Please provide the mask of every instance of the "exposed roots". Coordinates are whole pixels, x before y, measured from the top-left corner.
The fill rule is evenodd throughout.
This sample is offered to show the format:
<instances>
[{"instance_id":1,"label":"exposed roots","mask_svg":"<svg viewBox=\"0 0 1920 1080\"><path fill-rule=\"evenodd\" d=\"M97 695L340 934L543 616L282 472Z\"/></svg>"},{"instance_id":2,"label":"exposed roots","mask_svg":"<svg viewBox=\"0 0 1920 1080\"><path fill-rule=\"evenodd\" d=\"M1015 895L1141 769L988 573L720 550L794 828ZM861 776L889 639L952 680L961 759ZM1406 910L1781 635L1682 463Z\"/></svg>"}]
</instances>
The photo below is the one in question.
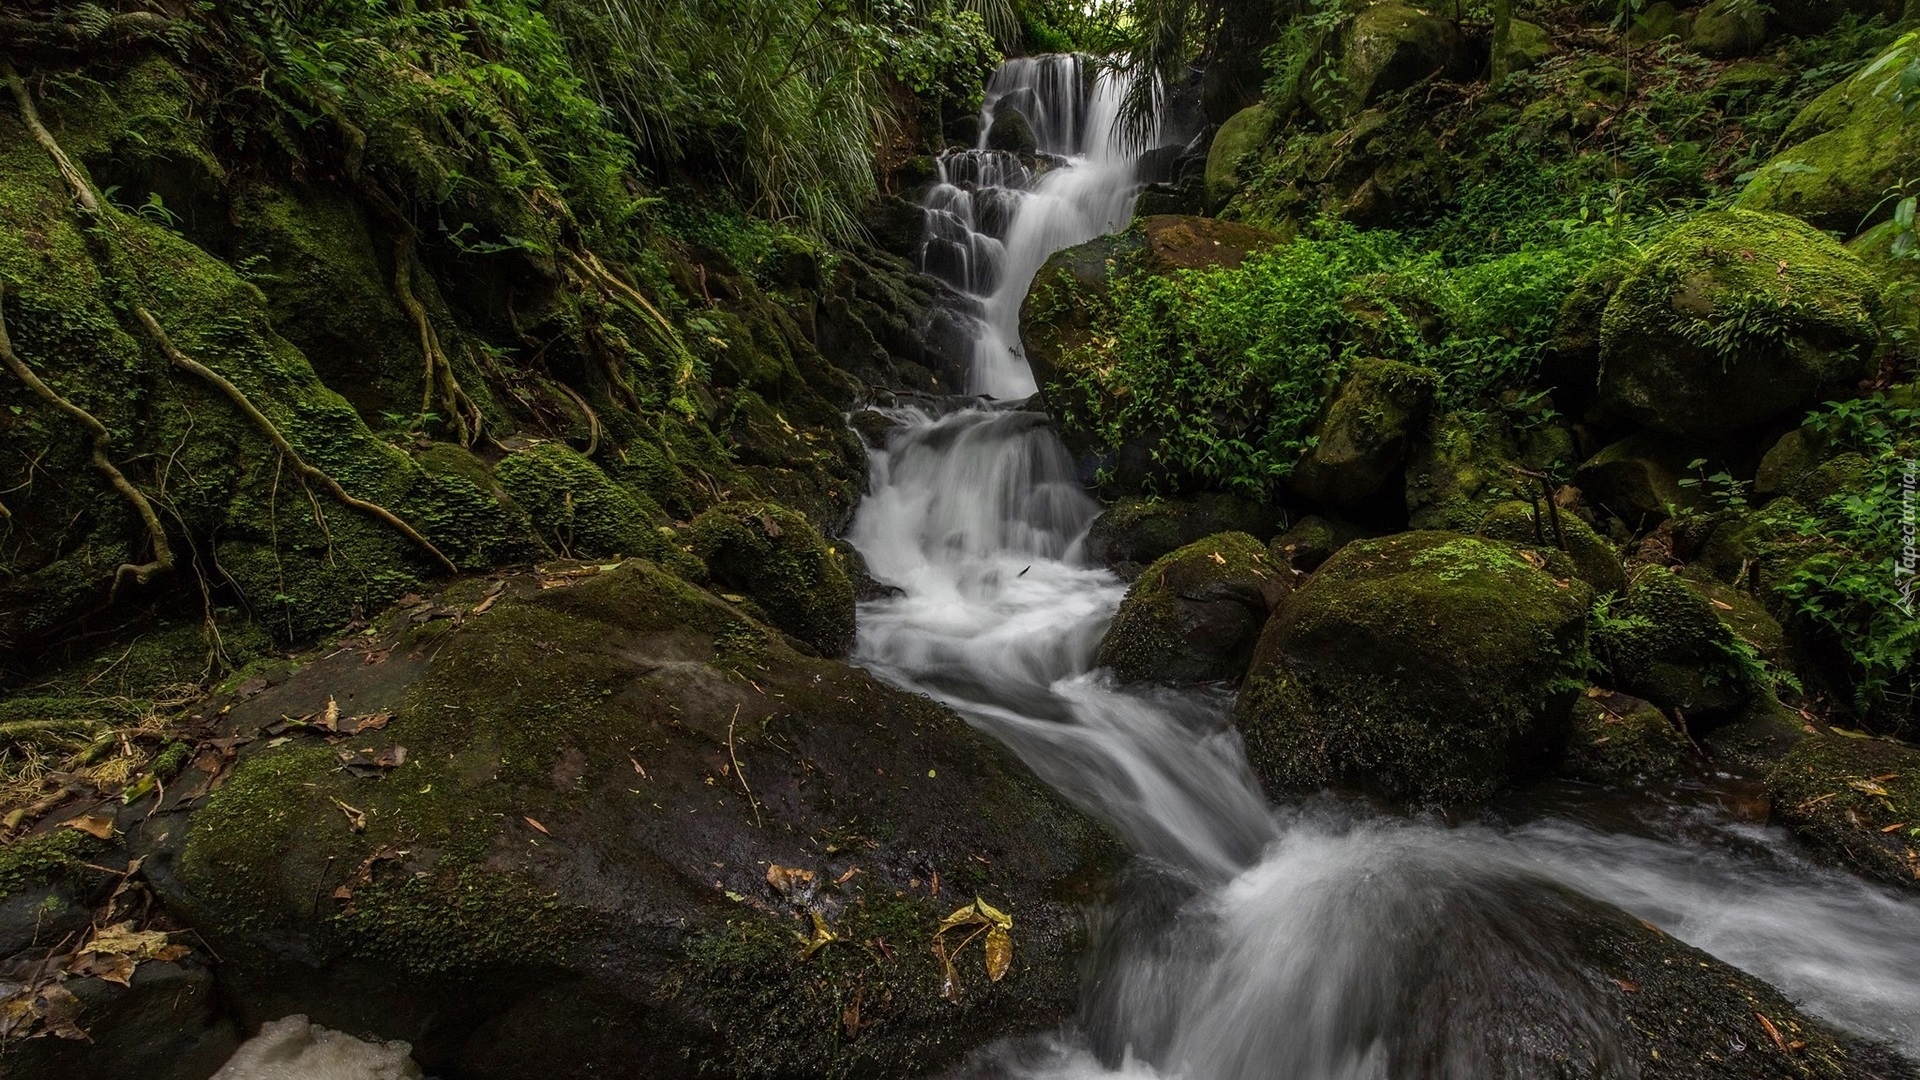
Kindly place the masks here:
<instances>
[{"instance_id":1,"label":"exposed roots","mask_svg":"<svg viewBox=\"0 0 1920 1080\"><path fill-rule=\"evenodd\" d=\"M420 412L423 418L432 412L436 395L452 422L461 446L471 446L480 433L482 418L480 411L460 385L427 311L411 288L412 267L415 260L413 235L409 227L395 241L395 288L398 299L413 320L419 333L425 365Z\"/></svg>"},{"instance_id":2,"label":"exposed roots","mask_svg":"<svg viewBox=\"0 0 1920 1080\"><path fill-rule=\"evenodd\" d=\"M8 59L0 56L0 78L4 78L13 94L25 124L36 141L50 156L73 194L75 201L88 215L100 217L100 204L90 184L70 159L41 121L28 89Z\"/></svg>"},{"instance_id":3,"label":"exposed roots","mask_svg":"<svg viewBox=\"0 0 1920 1080\"><path fill-rule=\"evenodd\" d=\"M129 575L142 586L156 575L173 569L173 555L164 529L152 504L111 461L107 453L111 440L110 432L98 419L54 390L31 370L14 350L5 327L4 315L0 312L0 361L40 397L78 422L91 433L91 464L134 508L149 533L153 549L152 561L142 564L122 564L115 573L115 588ZM0 298L5 288L0 285Z\"/></svg>"},{"instance_id":4,"label":"exposed roots","mask_svg":"<svg viewBox=\"0 0 1920 1080\"><path fill-rule=\"evenodd\" d=\"M458 567L424 536L402 519L385 508L350 495L328 474L307 462L268 417L255 406L235 384L182 352L174 345L152 313L144 307L135 307L134 313L146 331L174 365L215 385L272 442L303 477L324 487L338 501L384 522L430 555L451 573L458 573Z\"/></svg>"},{"instance_id":5,"label":"exposed roots","mask_svg":"<svg viewBox=\"0 0 1920 1080\"><path fill-rule=\"evenodd\" d=\"M582 454L587 457L592 457L599 445L601 434L601 425L597 414L581 395L565 384L556 380L555 384L566 397L580 410L589 426L588 445Z\"/></svg>"},{"instance_id":6,"label":"exposed roots","mask_svg":"<svg viewBox=\"0 0 1920 1080\"><path fill-rule=\"evenodd\" d=\"M673 355L676 361L675 396L684 393L696 375L695 360L671 322L635 288L608 270L593 252L586 250L575 251L570 249L567 254L577 269L588 281L598 285L631 308L646 317L657 341Z\"/></svg>"}]
</instances>

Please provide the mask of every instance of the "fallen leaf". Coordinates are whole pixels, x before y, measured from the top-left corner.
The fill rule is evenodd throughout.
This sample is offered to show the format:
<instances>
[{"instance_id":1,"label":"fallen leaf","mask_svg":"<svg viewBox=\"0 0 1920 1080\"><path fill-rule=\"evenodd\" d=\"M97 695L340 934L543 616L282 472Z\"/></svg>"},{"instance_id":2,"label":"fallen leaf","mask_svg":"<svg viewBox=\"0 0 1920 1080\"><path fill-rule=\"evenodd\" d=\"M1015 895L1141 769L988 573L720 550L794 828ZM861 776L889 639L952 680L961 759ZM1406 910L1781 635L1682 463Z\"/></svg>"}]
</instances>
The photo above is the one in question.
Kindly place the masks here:
<instances>
[{"instance_id":1,"label":"fallen leaf","mask_svg":"<svg viewBox=\"0 0 1920 1080\"><path fill-rule=\"evenodd\" d=\"M114 819L110 814L90 813L63 822L61 827L72 828L86 833L98 839L109 840L115 831Z\"/></svg>"},{"instance_id":2,"label":"fallen leaf","mask_svg":"<svg viewBox=\"0 0 1920 1080\"><path fill-rule=\"evenodd\" d=\"M781 896L791 901L803 901L813 893L816 876L813 871L774 864L767 869L766 880L769 886Z\"/></svg>"},{"instance_id":3,"label":"fallen leaf","mask_svg":"<svg viewBox=\"0 0 1920 1080\"><path fill-rule=\"evenodd\" d=\"M353 807L336 797L329 796L331 801L343 814L347 819L351 831L356 833L364 831L366 824L366 814L362 811Z\"/></svg>"},{"instance_id":4,"label":"fallen leaf","mask_svg":"<svg viewBox=\"0 0 1920 1080\"><path fill-rule=\"evenodd\" d=\"M986 919L1003 930L1011 930L1013 923L1013 919L976 896L975 906Z\"/></svg>"},{"instance_id":5,"label":"fallen leaf","mask_svg":"<svg viewBox=\"0 0 1920 1080\"><path fill-rule=\"evenodd\" d=\"M57 983L40 987L32 1003L33 1010L47 1032L59 1038L77 1041L91 1041L89 1034L76 1023L83 1008L81 1002L69 991Z\"/></svg>"},{"instance_id":6,"label":"fallen leaf","mask_svg":"<svg viewBox=\"0 0 1920 1080\"><path fill-rule=\"evenodd\" d=\"M1886 797L1890 794L1886 788L1877 782L1870 780L1855 779L1848 782L1850 788L1871 796Z\"/></svg>"},{"instance_id":7,"label":"fallen leaf","mask_svg":"<svg viewBox=\"0 0 1920 1080\"><path fill-rule=\"evenodd\" d=\"M530 826L544 835L551 835L548 829L539 821L529 816L523 816L523 820Z\"/></svg>"},{"instance_id":8,"label":"fallen leaf","mask_svg":"<svg viewBox=\"0 0 1920 1080\"><path fill-rule=\"evenodd\" d=\"M391 711L382 711L349 718L340 723L339 732L346 735L353 735L383 729L393 717Z\"/></svg>"},{"instance_id":9,"label":"fallen leaf","mask_svg":"<svg viewBox=\"0 0 1920 1080\"><path fill-rule=\"evenodd\" d=\"M1883 827L1880 831L1883 833L1893 833L1907 826L1907 822L1900 822Z\"/></svg>"},{"instance_id":10,"label":"fallen leaf","mask_svg":"<svg viewBox=\"0 0 1920 1080\"><path fill-rule=\"evenodd\" d=\"M834 880L836 884L844 884L859 872L859 867L851 867Z\"/></svg>"},{"instance_id":11,"label":"fallen leaf","mask_svg":"<svg viewBox=\"0 0 1920 1080\"><path fill-rule=\"evenodd\" d=\"M1622 991L1630 993L1637 992L1638 986L1636 982L1616 977L1613 980L1619 987Z\"/></svg>"},{"instance_id":12,"label":"fallen leaf","mask_svg":"<svg viewBox=\"0 0 1920 1080\"><path fill-rule=\"evenodd\" d=\"M942 982L939 998L952 1002L960 1001L959 979L958 973L942 942L937 937L931 949L942 965Z\"/></svg>"},{"instance_id":13,"label":"fallen leaf","mask_svg":"<svg viewBox=\"0 0 1920 1080\"><path fill-rule=\"evenodd\" d=\"M861 1009L864 993L864 986L856 987L854 995L843 1011L842 1020L843 1028L849 1038L856 1038L867 1025L861 1021Z\"/></svg>"},{"instance_id":14,"label":"fallen leaf","mask_svg":"<svg viewBox=\"0 0 1920 1080\"><path fill-rule=\"evenodd\" d=\"M470 610L470 614L475 615L484 614L497 602L503 593L507 583L503 581L495 583L483 599Z\"/></svg>"},{"instance_id":15,"label":"fallen leaf","mask_svg":"<svg viewBox=\"0 0 1920 1080\"><path fill-rule=\"evenodd\" d=\"M1786 1041L1776 1026L1765 1016L1757 1012L1754 1014L1770 1039L1783 1054L1791 1052Z\"/></svg>"},{"instance_id":16,"label":"fallen leaf","mask_svg":"<svg viewBox=\"0 0 1920 1080\"><path fill-rule=\"evenodd\" d=\"M809 912L812 924L812 937L806 941L800 955L802 959L808 959L825 946L839 940L839 935L828 926L823 916L817 911Z\"/></svg>"},{"instance_id":17,"label":"fallen leaf","mask_svg":"<svg viewBox=\"0 0 1920 1080\"><path fill-rule=\"evenodd\" d=\"M331 731L339 731L340 711L336 700L331 695L319 721L319 726Z\"/></svg>"},{"instance_id":18,"label":"fallen leaf","mask_svg":"<svg viewBox=\"0 0 1920 1080\"><path fill-rule=\"evenodd\" d=\"M1012 938L1006 929L996 925L988 930L984 943L986 964L990 982L998 982L1005 976L1010 967L1012 954Z\"/></svg>"}]
</instances>

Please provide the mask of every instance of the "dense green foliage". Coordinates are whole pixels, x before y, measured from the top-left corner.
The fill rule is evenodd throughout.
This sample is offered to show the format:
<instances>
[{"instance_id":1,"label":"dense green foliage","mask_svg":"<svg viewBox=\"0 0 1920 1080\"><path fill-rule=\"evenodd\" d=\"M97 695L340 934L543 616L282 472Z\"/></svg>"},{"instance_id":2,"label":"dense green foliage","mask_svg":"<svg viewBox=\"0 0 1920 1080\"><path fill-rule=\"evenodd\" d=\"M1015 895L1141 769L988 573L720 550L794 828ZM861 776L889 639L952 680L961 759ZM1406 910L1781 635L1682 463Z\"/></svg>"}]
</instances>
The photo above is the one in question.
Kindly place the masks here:
<instances>
[{"instance_id":1,"label":"dense green foliage","mask_svg":"<svg viewBox=\"0 0 1920 1080\"><path fill-rule=\"evenodd\" d=\"M1898 724L1900 716L1912 717L1920 697L1920 617L1916 617L1911 567L1903 574L1899 566L1916 511L1916 462L1920 462L1920 408L1909 394L1897 399L1887 394L1831 404L1808 419L1808 429L1829 441L1834 450L1859 455L1856 467L1839 488L1793 522L1795 549L1813 539L1819 548L1775 588L1797 614L1840 643L1852 672L1855 708L1866 715Z\"/></svg>"},{"instance_id":2,"label":"dense green foliage","mask_svg":"<svg viewBox=\"0 0 1920 1080\"><path fill-rule=\"evenodd\" d=\"M1062 371L1075 392L1062 420L1117 446L1146 431L1160 434L1155 455L1172 485L1219 488L1256 496L1272 494L1308 446L1327 395L1350 358L1374 354L1428 368L1439 377L1441 402L1464 406L1524 385L1539 363L1561 304L1582 275L1625 243L1612 231L1566 223L1544 241L1456 266L1393 232L1323 222L1290 244L1257 253L1238 268L1136 276L1116 281L1089 341L1063 360Z\"/></svg>"}]
</instances>

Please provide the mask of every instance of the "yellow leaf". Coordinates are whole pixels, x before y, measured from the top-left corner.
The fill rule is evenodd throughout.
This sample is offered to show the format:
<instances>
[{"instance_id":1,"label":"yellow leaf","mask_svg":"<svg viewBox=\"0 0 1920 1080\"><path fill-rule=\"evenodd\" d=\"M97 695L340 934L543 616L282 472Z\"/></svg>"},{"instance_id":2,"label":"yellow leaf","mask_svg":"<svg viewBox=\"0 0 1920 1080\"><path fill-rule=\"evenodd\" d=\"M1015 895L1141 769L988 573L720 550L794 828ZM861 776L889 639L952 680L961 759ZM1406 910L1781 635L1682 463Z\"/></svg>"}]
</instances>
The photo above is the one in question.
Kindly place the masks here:
<instances>
[{"instance_id":1,"label":"yellow leaf","mask_svg":"<svg viewBox=\"0 0 1920 1080\"><path fill-rule=\"evenodd\" d=\"M829 927L820 912L810 912L813 930L812 936L802 949L801 958L807 959L829 944L841 938Z\"/></svg>"},{"instance_id":2,"label":"yellow leaf","mask_svg":"<svg viewBox=\"0 0 1920 1080\"><path fill-rule=\"evenodd\" d=\"M111 814L93 813L74 818L62 823L62 827L77 829L101 840L110 839L115 831L114 818Z\"/></svg>"},{"instance_id":3,"label":"yellow leaf","mask_svg":"<svg viewBox=\"0 0 1920 1080\"><path fill-rule=\"evenodd\" d=\"M1010 968L1013 944L1010 934L1003 928L997 925L988 930L985 940L985 958L990 981L997 982L1001 980Z\"/></svg>"},{"instance_id":4,"label":"yellow leaf","mask_svg":"<svg viewBox=\"0 0 1920 1080\"><path fill-rule=\"evenodd\" d=\"M1013 919L976 896L974 906L985 920L1004 930L1011 930L1013 923Z\"/></svg>"},{"instance_id":5,"label":"yellow leaf","mask_svg":"<svg viewBox=\"0 0 1920 1080\"><path fill-rule=\"evenodd\" d=\"M1889 793L1887 789L1880 784L1870 780L1857 780L1849 780L1849 786L1855 790L1871 796L1887 797Z\"/></svg>"},{"instance_id":6,"label":"yellow leaf","mask_svg":"<svg viewBox=\"0 0 1920 1080\"><path fill-rule=\"evenodd\" d=\"M976 902L962 906L947 916L936 931L937 936L957 927L985 924L989 921L978 908Z\"/></svg>"}]
</instances>

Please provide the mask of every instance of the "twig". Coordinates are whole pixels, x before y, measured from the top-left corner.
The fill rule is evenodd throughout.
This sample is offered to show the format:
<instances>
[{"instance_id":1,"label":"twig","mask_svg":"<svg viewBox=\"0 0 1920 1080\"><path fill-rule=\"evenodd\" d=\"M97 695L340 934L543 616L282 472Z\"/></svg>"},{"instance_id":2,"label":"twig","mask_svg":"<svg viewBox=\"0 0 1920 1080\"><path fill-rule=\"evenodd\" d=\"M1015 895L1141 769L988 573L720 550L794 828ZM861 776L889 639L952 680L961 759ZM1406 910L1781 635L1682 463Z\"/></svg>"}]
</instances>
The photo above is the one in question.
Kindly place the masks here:
<instances>
[{"instance_id":1,"label":"twig","mask_svg":"<svg viewBox=\"0 0 1920 1080\"><path fill-rule=\"evenodd\" d=\"M92 434L91 464L133 506L149 533L153 547L153 560L143 564L123 564L115 571L115 587L130 573L137 583L144 585L157 574L166 572L173 567L173 556L165 532L151 503L110 460L106 452L111 442L110 432L98 419L54 390L34 373L14 350L5 328L4 316L0 313L0 361L42 398L80 423ZM0 284L0 299L4 299L4 286Z\"/></svg>"},{"instance_id":2,"label":"twig","mask_svg":"<svg viewBox=\"0 0 1920 1080\"><path fill-rule=\"evenodd\" d=\"M462 446L471 446L479 434L481 415L478 408L460 385L427 311L411 287L411 269L415 260L415 246L412 228L402 218L395 244L395 291L400 302L414 322L419 334L425 366L420 413L423 418L430 412L436 391L449 413Z\"/></svg>"},{"instance_id":3,"label":"twig","mask_svg":"<svg viewBox=\"0 0 1920 1080\"><path fill-rule=\"evenodd\" d=\"M402 519L383 507L350 495L328 474L307 462L284 436L275 424L255 406L235 384L182 352L175 346L149 310L136 306L134 313L148 333L173 364L212 383L223 392L248 419L267 436L302 476L325 487L338 501L384 522L428 553L451 573L458 573L458 567L425 537Z\"/></svg>"},{"instance_id":4,"label":"twig","mask_svg":"<svg viewBox=\"0 0 1920 1080\"><path fill-rule=\"evenodd\" d=\"M734 749L734 730L741 706L737 704L729 722L727 740L727 745L734 772L748 798L753 809L757 827L763 827L764 824L759 803L751 791Z\"/></svg>"}]
</instances>

